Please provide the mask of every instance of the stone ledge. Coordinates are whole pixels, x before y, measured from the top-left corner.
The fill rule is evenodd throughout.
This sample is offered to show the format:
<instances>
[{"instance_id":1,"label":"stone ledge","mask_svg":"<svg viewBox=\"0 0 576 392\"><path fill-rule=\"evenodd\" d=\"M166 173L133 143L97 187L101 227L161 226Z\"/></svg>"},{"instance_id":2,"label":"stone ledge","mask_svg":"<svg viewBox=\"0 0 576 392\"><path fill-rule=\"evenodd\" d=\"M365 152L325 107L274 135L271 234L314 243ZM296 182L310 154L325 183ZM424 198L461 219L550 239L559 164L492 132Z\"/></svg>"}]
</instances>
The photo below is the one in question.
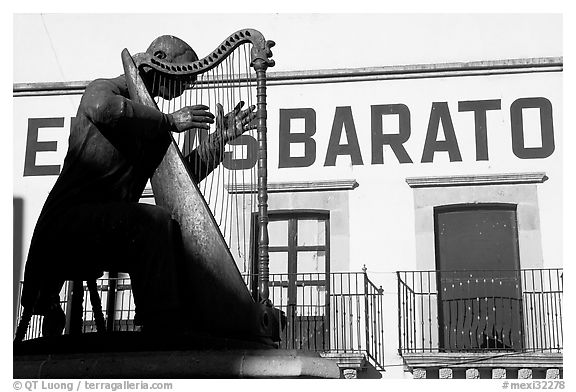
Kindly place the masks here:
<instances>
[{"instance_id":1,"label":"stone ledge","mask_svg":"<svg viewBox=\"0 0 576 392\"><path fill-rule=\"evenodd\" d=\"M360 185L353 179L348 180L326 180L310 181L267 183L267 193L273 193L302 192L333 191L353 190ZM227 184L225 189L231 194L241 194L258 193L255 185ZM150 198L154 197L153 191L151 187L146 187L143 192L142 198Z\"/></svg>"},{"instance_id":2,"label":"stone ledge","mask_svg":"<svg viewBox=\"0 0 576 392\"><path fill-rule=\"evenodd\" d=\"M52 378L86 378L90 379L133 378L143 379L168 378L340 378L340 371L335 362L320 357L316 353L272 349L270 350L226 350L125 352L31 355L19 355L14 357L14 379Z\"/></svg>"},{"instance_id":3,"label":"stone ledge","mask_svg":"<svg viewBox=\"0 0 576 392\"><path fill-rule=\"evenodd\" d=\"M513 173L497 174L475 175L436 176L420 177L410 177L405 180L408 185L412 188L435 187L458 186L500 185L519 184L525 184L542 183L548 179L545 173L541 172L535 172L533 173Z\"/></svg>"},{"instance_id":4,"label":"stone ledge","mask_svg":"<svg viewBox=\"0 0 576 392\"><path fill-rule=\"evenodd\" d=\"M323 352L319 354L323 358L331 360L338 364L339 368L354 368L361 369L367 367L367 362L364 354L358 353L349 353L327 352Z\"/></svg>"},{"instance_id":5,"label":"stone ledge","mask_svg":"<svg viewBox=\"0 0 576 392\"><path fill-rule=\"evenodd\" d=\"M406 353L402 355L405 365L410 370L417 368L523 368L563 368L563 353L559 353L457 353Z\"/></svg>"},{"instance_id":6,"label":"stone ledge","mask_svg":"<svg viewBox=\"0 0 576 392\"><path fill-rule=\"evenodd\" d=\"M360 185L353 179L345 179L343 180L327 180L307 181L285 182L280 182L276 183L272 182L267 184L267 189L268 193L295 192L306 192L331 191L352 190L358 187ZM232 194L253 193L258 193L255 185L228 184L226 187L227 191Z\"/></svg>"}]
</instances>

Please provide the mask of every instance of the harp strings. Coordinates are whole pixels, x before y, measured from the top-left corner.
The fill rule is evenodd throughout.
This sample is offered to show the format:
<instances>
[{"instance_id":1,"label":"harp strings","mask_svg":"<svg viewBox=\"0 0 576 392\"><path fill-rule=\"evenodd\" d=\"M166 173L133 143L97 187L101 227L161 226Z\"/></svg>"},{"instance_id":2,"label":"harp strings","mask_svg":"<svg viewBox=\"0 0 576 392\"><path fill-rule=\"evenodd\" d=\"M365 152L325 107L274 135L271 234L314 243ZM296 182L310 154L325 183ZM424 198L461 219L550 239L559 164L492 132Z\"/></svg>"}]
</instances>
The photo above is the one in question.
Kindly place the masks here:
<instances>
[{"instance_id":1,"label":"harp strings","mask_svg":"<svg viewBox=\"0 0 576 392\"><path fill-rule=\"evenodd\" d=\"M250 53L244 45L242 53L244 58L243 61L239 58L239 63L244 65L244 71L247 76L246 81L247 85L246 94L246 100L249 106L254 105L253 93L255 88L255 75L250 65ZM250 190L248 193L249 197L248 204L251 211L256 212L257 210L257 200L256 196L257 182L257 165L254 165L254 167L245 178L244 170L242 175L243 183L250 184ZM244 233L243 231L244 238L247 238L252 232L248 226L251 225L252 219L248 219L248 222L244 221L243 223ZM256 140L258 140L256 133L256 130L250 130L250 135ZM247 267L249 274L253 274L252 267L252 263L248 263ZM242 198L245 198L246 192L241 192ZM242 201L246 204L246 199Z\"/></svg>"},{"instance_id":2,"label":"harp strings","mask_svg":"<svg viewBox=\"0 0 576 392\"><path fill-rule=\"evenodd\" d=\"M243 272L251 274L250 252L251 216L257 209L256 190L257 178L257 168L255 162L253 143L234 146L224 146L224 141L220 139L220 151L225 152L224 159L218 166L216 160L210 165L202 164L198 154L193 155L192 167L196 169L195 175L201 179L198 187L211 210L214 218L239 267L243 266ZM205 105L209 107L209 111L218 116L217 104L222 105L222 116L232 112L240 100L245 102L242 111L254 105L255 75L250 65L250 45L245 44L235 50L215 68L198 75L194 88L188 88L180 95L172 99L156 98L156 102L160 110L165 113L172 113L186 106ZM217 118L209 131L195 128L180 134L174 134L175 140L185 158L214 132L222 119ZM155 75L153 83L164 97L169 97L181 91L177 81L164 75ZM257 140L256 129L252 129L243 133ZM228 192L233 188L250 190L247 192ZM217 167L208 174L208 166Z\"/></svg>"}]
</instances>

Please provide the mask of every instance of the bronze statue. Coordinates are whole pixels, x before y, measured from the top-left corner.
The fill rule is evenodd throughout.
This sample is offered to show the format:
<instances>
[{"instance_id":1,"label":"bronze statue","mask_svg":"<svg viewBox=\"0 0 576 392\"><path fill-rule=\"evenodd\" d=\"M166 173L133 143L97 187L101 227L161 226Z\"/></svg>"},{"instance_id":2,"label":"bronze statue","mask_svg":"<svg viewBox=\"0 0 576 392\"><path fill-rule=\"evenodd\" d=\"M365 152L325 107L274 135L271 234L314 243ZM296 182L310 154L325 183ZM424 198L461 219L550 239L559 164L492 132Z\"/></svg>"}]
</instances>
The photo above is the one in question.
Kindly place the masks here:
<instances>
[{"instance_id":1,"label":"bronze statue","mask_svg":"<svg viewBox=\"0 0 576 392\"><path fill-rule=\"evenodd\" d=\"M315 355L276 350L285 321L283 313L270 302L268 283L266 69L274 65L270 48L275 44L255 29L243 29L232 34L207 56L200 60L186 42L171 36L161 36L145 52L132 57L126 48L121 54L125 75L110 80L100 79L89 84L82 98L69 140L69 148L62 171L43 208L34 233L26 265L22 303L24 312L16 333L14 349L14 377L19 378L60 378L64 377L99 378L134 377L138 378L245 377L339 377L338 365ZM258 144L257 211L247 209L254 219L250 224L258 227L256 241L251 237L253 272L257 277L248 288L212 211L197 184L224 161L224 145L241 142L240 136L249 137ZM105 271L126 272L130 274L137 314L145 330L153 330L152 334L127 332L75 334L61 335L65 321L58 295L65 280L88 283L96 322L100 307L95 281ZM199 89L219 91L227 87L231 93L210 103L216 112L215 117L205 105L188 105L186 99L197 77L202 78ZM44 315L43 338L22 342L32 313ZM186 136L202 133L198 146L188 153L182 153L171 133L181 133L192 129ZM184 108L163 113L156 103L184 95ZM156 206L138 203L148 179L152 185ZM243 74L234 72L206 75L216 68L231 70L243 58L250 69ZM70 306L73 314L79 311L83 290L74 289ZM257 139L243 132L257 128ZM215 132L206 136L211 124L215 124ZM244 90L250 90L250 95L234 95ZM223 104L232 110L224 116ZM242 96L249 102L244 110ZM253 90L256 104L251 105Z\"/></svg>"},{"instance_id":2,"label":"bronze statue","mask_svg":"<svg viewBox=\"0 0 576 392\"><path fill-rule=\"evenodd\" d=\"M216 119L216 131L184 159L188 165L202 165L206 170L189 170L207 175L223 160L222 146L255 126L252 121L257 116L254 105L243 110L241 101L232 112L224 116L219 105L216 118L205 105L187 106L168 115L129 99L126 77L122 75L113 79L97 79L87 86L71 129L68 150L61 173L46 201L35 228L25 269L22 305L29 313L44 315L45 335L60 334L64 326L64 315L59 303L59 294L65 280L89 280L98 278L106 271L126 272L130 275L139 323L150 329L162 328L170 318L172 327L178 324L184 306L182 293L187 283L179 272L182 267L180 228L169 212L162 207L138 203L146 184L161 161L171 141L170 132L183 132L192 128L208 130ZM166 62L180 63L196 61L199 57L187 43L173 36L161 36L152 42L146 53ZM174 76L170 82L170 88L154 85L156 69L145 69L141 77L152 95L167 99L178 97L194 78Z\"/></svg>"}]
</instances>

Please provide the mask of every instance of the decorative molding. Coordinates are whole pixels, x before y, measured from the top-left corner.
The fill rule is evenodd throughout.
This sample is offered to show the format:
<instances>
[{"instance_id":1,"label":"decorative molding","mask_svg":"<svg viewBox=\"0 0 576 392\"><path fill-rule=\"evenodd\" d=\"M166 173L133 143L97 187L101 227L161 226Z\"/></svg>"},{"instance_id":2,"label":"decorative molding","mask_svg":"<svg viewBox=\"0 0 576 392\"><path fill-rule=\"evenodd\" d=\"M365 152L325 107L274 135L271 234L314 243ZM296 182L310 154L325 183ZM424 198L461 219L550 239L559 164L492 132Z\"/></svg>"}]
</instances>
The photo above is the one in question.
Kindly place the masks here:
<instances>
[{"instance_id":1,"label":"decorative molding","mask_svg":"<svg viewBox=\"0 0 576 392\"><path fill-rule=\"evenodd\" d=\"M268 183L267 187L268 193L308 192L331 191L352 190L358 187L359 185L353 178L348 180L324 180L314 181L290 182ZM232 194L253 193L257 192L256 185L227 184L226 187L227 191Z\"/></svg>"},{"instance_id":2,"label":"decorative molding","mask_svg":"<svg viewBox=\"0 0 576 392\"><path fill-rule=\"evenodd\" d=\"M306 192L333 191L352 190L360 185L353 179L349 180L328 180L301 182L291 182L269 183L267 187L268 193ZM257 193L257 189L254 185L226 184L226 190L231 194L240 194ZM143 192L141 198L150 198L154 197L152 188L146 187Z\"/></svg>"},{"instance_id":3,"label":"decorative molding","mask_svg":"<svg viewBox=\"0 0 576 392\"><path fill-rule=\"evenodd\" d=\"M347 69L336 69L289 72L270 72L269 85L330 83L379 80L433 78L443 77L474 76L542 72L563 72L563 57L544 57L542 58L530 58L447 63L402 65Z\"/></svg>"},{"instance_id":4,"label":"decorative molding","mask_svg":"<svg viewBox=\"0 0 576 392\"><path fill-rule=\"evenodd\" d=\"M362 81L401 79L433 78L444 77L478 76L543 72L563 72L563 57L540 57L538 58L528 58L448 63L402 65L360 68L312 70L279 72L267 72L267 85L280 85L334 83ZM13 96L81 95L90 81L73 81L71 82L47 82L13 83ZM202 83L198 83L198 87L203 88ZM204 83L210 83L209 79Z\"/></svg>"},{"instance_id":5,"label":"decorative molding","mask_svg":"<svg viewBox=\"0 0 576 392\"><path fill-rule=\"evenodd\" d=\"M541 183L545 182L548 178L544 172L535 172L531 173L512 173L498 174L476 175L439 176L415 177L406 178L407 184L412 188L435 187L460 186L498 185L509 184L526 184Z\"/></svg>"},{"instance_id":6,"label":"decorative molding","mask_svg":"<svg viewBox=\"0 0 576 392\"><path fill-rule=\"evenodd\" d=\"M329 359L335 361L340 368L345 369L362 369L366 367L368 362L364 354L360 353L347 353L327 351L328 352L319 352L320 356L325 359Z\"/></svg>"},{"instance_id":7,"label":"decorative molding","mask_svg":"<svg viewBox=\"0 0 576 392\"><path fill-rule=\"evenodd\" d=\"M516 368L563 368L563 352L551 353L500 353L496 352L478 353L434 353L412 354L401 354L405 364L409 369L430 368L428 367L441 368Z\"/></svg>"}]
</instances>

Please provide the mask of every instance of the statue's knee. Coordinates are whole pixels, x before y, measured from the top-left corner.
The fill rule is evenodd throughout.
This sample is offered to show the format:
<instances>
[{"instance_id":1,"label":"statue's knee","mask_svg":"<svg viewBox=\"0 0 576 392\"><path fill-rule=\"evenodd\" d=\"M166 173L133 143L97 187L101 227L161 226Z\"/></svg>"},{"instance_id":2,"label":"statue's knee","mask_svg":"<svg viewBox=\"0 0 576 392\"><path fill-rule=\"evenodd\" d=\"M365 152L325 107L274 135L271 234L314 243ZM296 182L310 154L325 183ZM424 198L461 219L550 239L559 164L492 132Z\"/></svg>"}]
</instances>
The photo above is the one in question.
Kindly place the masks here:
<instances>
[{"instance_id":1,"label":"statue's knee","mask_svg":"<svg viewBox=\"0 0 576 392\"><path fill-rule=\"evenodd\" d=\"M173 218L171 214L166 208L159 207L154 210L154 225L156 233L154 235L157 237L165 238L169 240L173 240L180 236L180 227L178 222Z\"/></svg>"},{"instance_id":2,"label":"statue's knee","mask_svg":"<svg viewBox=\"0 0 576 392\"><path fill-rule=\"evenodd\" d=\"M170 212L166 209L159 206L147 205L139 205L138 211L139 213L139 223L144 227L148 227L149 229L156 228L160 228L165 226L169 224L172 219Z\"/></svg>"},{"instance_id":3,"label":"statue's knee","mask_svg":"<svg viewBox=\"0 0 576 392\"><path fill-rule=\"evenodd\" d=\"M154 220L158 222L163 222L168 221L172 218L170 213L166 208L159 206L153 206L149 205L151 206L147 206L148 213L152 218Z\"/></svg>"}]
</instances>

